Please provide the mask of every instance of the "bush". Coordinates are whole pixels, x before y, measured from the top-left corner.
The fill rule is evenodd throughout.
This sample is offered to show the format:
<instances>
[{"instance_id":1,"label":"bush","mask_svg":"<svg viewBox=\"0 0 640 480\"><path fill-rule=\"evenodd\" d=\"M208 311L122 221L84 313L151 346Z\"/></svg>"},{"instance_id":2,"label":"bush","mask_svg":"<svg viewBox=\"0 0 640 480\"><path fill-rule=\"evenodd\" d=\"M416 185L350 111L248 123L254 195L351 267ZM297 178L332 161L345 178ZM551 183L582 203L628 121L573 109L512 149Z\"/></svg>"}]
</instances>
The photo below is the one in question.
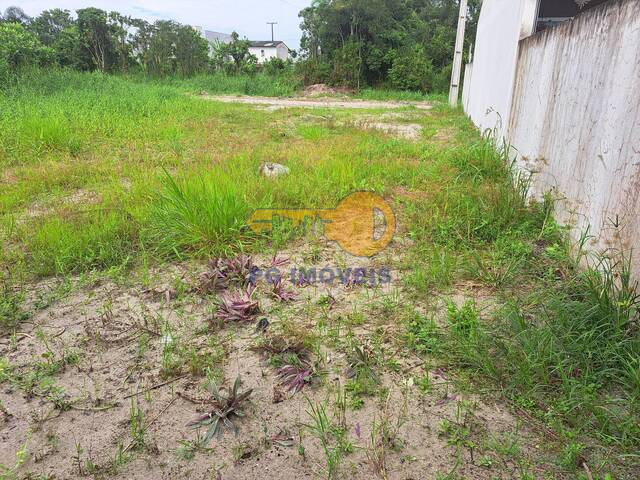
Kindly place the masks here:
<instances>
[{"instance_id":1,"label":"bush","mask_svg":"<svg viewBox=\"0 0 640 480\"><path fill-rule=\"evenodd\" d=\"M348 42L340 49L335 52L333 58L331 76L331 83L341 85L352 87L360 87L362 64L362 59L360 53L361 45L356 41L353 40Z\"/></svg>"},{"instance_id":2,"label":"bush","mask_svg":"<svg viewBox=\"0 0 640 480\"><path fill-rule=\"evenodd\" d=\"M297 62L295 69L296 73L303 81L304 85L309 85L321 83L327 83L329 79L330 69L329 63L315 59L308 59Z\"/></svg>"},{"instance_id":3,"label":"bush","mask_svg":"<svg viewBox=\"0 0 640 480\"><path fill-rule=\"evenodd\" d=\"M277 57L273 57L266 61L261 65L261 70L265 73L271 75L275 75L281 73L287 69L290 64L281 59Z\"/></svg>"},{"instance_id":4,"label":"bush","mask_svg":"<svg viewBox=\"0 0 640 480\"><path fill-rule=\"evenodd\" d=\"M405 50L397 54L389 71L389 79L393 87L400 90L418 90L424 92L432 90L433 86L433 67L422 46L417 45L412 48Z\"/></svg>"}]
</instances>

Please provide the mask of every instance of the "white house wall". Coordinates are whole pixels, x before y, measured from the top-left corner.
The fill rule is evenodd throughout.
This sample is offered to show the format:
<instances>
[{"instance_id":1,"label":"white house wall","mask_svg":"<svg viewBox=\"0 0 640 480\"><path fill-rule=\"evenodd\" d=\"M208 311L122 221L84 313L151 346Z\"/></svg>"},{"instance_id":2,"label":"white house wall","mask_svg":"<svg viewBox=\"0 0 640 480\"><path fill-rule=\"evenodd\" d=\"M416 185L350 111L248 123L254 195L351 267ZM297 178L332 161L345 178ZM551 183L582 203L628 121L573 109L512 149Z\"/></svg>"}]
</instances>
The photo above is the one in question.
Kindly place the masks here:
<instances>
[{"instance_id":1,"label":"white house wall","mask_svg":"<svg viewBox=\"0 0 640 480\"><path fill-rule=\"evenodd\" d=\"M267 61L273 58L280 58L285 61L288 57L288 49L285 45L281 44L277 47L249 47L249 53L256 56L259 64ZM264 57L262 52L264 51Z\"/></svg>"},{"instance_id":2,"label":"white house wall","mask_svg":"<svg viewBox=\"0 0 640 480\"><path fill-rule=\"evenodd\" d=\"M559 221L573 225L572 233L575 239L589 227L597 239L597 247L611 247L635 250L636 276L640 273L640 16L640 0L615 0L580 15L571 21L546 30L520 42L512 109L509 124L508 139L518 153L520 166L534 172L533 193L540 195L551 190L562 200L558 205ZM474 81L480 64L476 56L473 75ZM476 100L488 106L488 99ZM482 106L476 103L476 116Z\"/></svg>"},{"instance_id":3,"label":"white house wall","mask_svg":"<svg viewBox=\"0 0 640 480\"><path fill-rule=\"evenodd\" d=\"M277 57L283 60L287 60L289 56L289 50L287 46L283 44L279 44L277 48Z\"/></svg>"}]
</instances>

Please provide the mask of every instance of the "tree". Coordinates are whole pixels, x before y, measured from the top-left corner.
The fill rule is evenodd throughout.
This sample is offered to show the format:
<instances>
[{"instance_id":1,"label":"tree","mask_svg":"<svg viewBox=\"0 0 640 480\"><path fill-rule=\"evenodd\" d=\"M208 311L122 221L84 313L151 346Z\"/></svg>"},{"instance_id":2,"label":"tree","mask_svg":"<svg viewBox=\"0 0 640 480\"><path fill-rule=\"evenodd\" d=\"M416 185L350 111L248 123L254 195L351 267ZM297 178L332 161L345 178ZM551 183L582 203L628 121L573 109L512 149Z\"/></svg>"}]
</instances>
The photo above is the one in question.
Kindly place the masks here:
<instances>
[{"instance_id":1,"label":"tree","mask_svg":"<svg viewBox=\"0 0 640 480\"><path fill-rule=\"evenodd\" d=\"M132 25L136 30L136 32L131 39L132 49L136 54L137 59L144 72L149 73L150 69L150 54L151 42L154 32L154 26L145 21L138 19L132 19Z\"/></svg>"},{"instance_id":2,"label":"tree","mask_svg":"<svg viewBox=\"0 0 640 480\"><path fill-rule=\"evenodd\" d=\"M20 7L11 6L6 9L1 21L8 23L17 23L25 26L30 23L31 19Z\"/></svg>"},{"instance_id":3,"label":"tree","mask_svg":"<svg viewBox=\"0 0 640 480\"><path fill-rule=\"evenodd\" d=\"M208 64L209 58L209 43L199 33L189 26L178 26L176 36L175 52L176 62L182 76L187 77L204 70Z\"/></svg>"},{"instance_id":4,"label":"tree","mask_svg":"<svg viewBox=\"0 0 640 480\"><path fill-rule=\"evenodd\" d=\"M69 27L74 23L69 10L53 9L43 11L40 15L31 21L29 25L29 30L33 32L44 45L51 46L55 43L62 31Z\"/></svg>"},{"instance_id":5,"label":"tree","mask_svg":"<svg viewBox=\"0 0 640 480\"><path fill-rule=\"evenodd\" d=\"M93 62L88 52L81 42L77 25L73 24L60 32L52 46L57 63L61 66L68 67L80 70L91 70L93 68Z\"/></svg>"},{"instance_id":6,"label":"tree","mask_svg":"<svg viewBox=\"0 0 640 480\"><path fill-rule=\"evenodd\" d=\"M148 68L148 73L155 76L162 77L175 72L176 68L175 45L177 38L177 24L172 21L156 21L153 26L153 32L150 39L148 55L149 55Z\"/></svg>"},{"instance_id":7,"label":"tree","mask_svg":"<svg viewBox=\"0 0 640 480\"><path fill-rule=\"evenodd\" d=\"M30 66L40 66L45 65L51 62L53 58L53 53L51 49L45 46L38 40L34 34L26 30L22 24L13 22L0 24L0 63L6 69L15 72L22 68Z\"/></svg>"},{"instance_id":8,"label":"tree","mask_svg":"<svg viewBox=\"0 0 640 480\"><path fill-rule=\"evenodd\" d=\"M406 60L411 57L419 61L411 73L415 75L420 68L424 75L431 77L427 83L437 86L450 69L454 47L460 0L313 0L310 6L300 12L302 36L301 47L303 65L297 68L304 72L305 78L322 78L326 81L357 86L360 81L373 85L392 82L390 76L395 61L394 83L419 83L424 86L425 82L417 82L415 76L411 82L403 82L399 73L411 67ZM474 36L479 8L479 0L469 0L468 40ZM421 47L427 61L423 62L417 55L416 47ZM433 71L429 73L429 64Z\"/></svg>"},{"instance_id":9,"label":"tree","mask_svg":"<svg viewBox=\"0 0 640 480\"><path fill-rule=\"evenodd\" d=\"M132 36L130 30L134 25L134 21L131 17L123 15L115 11L108 13L108 21L113 41L114 48L117 59L119 70L125 73L129 71L130 64L132 60Z\"/></svg>"},{"instance_id":10,"label":"tree","mask_svg":"<svg viewBox=\"0 0 640 480\"><path fill-rule=\"evenodd\" d=\"M110 28L107 22L107 14L105 11L92 7L78 10L76 12L78 16L77 23L79 37L81 44L89 54L94 67L101 71L105 72L110 69L114 61L114 46Z\"/></svg>"},{"instance_id":11,"label":"tree","mask_svg":"<svg viewBox=\"0 0 640 480\"><path fill-rule=\"evenodd\" d=\"M404 90L412 90L425 92L430 91L433 85L433 66L422 45L416 44L412 48L408 48L396 56L389 71L389 79L392 86L397 89Z\"/></svg>"},{"instance_id":12,"label":"tree","mask_svg":"<svg viewBox=\"0 0 640 480\"><path fill-rule=\"evenodd\" d=\"M233 72L248 71L253 71L257 64L257 58L249 52L249 48L250 42L245 39L240 39L237 32L233 32L231 36L231 41L228 43L217 42L213 47L213 59L214 65L218 68L223 68L228 71Z\"/></svg>"}]
</instances>

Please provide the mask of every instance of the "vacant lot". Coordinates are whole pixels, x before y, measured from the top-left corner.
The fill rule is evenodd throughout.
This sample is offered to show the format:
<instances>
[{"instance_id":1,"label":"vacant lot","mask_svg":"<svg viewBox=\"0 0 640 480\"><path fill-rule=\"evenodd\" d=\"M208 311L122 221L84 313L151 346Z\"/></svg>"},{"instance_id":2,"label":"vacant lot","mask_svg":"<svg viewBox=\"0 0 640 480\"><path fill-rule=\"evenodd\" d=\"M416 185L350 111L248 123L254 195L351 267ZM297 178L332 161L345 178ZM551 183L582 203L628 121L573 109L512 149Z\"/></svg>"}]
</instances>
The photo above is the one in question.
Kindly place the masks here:
<instances>
[{"instance_id":1,"label":"vacant lot","mask_svg":"<svg viewBox=\"0 0 640 480\"><path fill-rule=\"evenodd\" d=\"M580 268L581 246L570 251L562 229L553 220L553 201L534 203L526 199L527 181L510 171L507 160L460 113L441 104L371 103L315 100L217 99L183 84L145 84L102 75L50 73L0 95L0 383L0 478L334 478L449 479L638 478L640 373L637 296L628 282L625 260L609 255L590 259L599 269ZM267 234L255 234L245 225L252 210L264 208L332 208L355 190L380 193L395 210L396 232L390 247L372 258L352 257L324 238L319 223L303 231L283 219ZM279 285L248 285L253 267L344 272L390 270L391 282L358 282L354 275L325 284L286 279ZM287 166L289 174L272 178L261 176L261 165L272 162Z\"/></svg>"}]
</instances>

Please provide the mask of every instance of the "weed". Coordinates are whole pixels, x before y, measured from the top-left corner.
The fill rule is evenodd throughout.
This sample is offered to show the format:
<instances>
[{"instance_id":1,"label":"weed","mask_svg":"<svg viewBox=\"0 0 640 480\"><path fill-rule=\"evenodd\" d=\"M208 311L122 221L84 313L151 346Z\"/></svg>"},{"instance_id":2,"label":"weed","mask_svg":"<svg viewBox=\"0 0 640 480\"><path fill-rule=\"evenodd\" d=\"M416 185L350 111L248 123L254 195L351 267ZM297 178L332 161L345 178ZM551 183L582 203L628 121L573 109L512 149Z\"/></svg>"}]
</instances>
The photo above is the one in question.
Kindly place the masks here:
<instances>
[{"instance_id":1,"label":"weed","mask_svg":"<svg viewBox=\"0 0 640 480\"><path fill-rule=\"evenodd\" d=\"M194 459L197 453L211 453L214 449L207 448L205 442L205 437L201 437L198 432L195 440L179 440L178 443L179 444L176 450L176 454L181 458L188 461Z\"/></svg>"},{"instance_id":2,"label":"weed","mask_svg":"<svg viewBox=\"0 0 640 480\"><path fill-rule=\"evenodd\" d=\"M14 329L23 321L29 318L29 314L23 310L22 306L24 299L24 295L19 292L15 292L6 285L0 284L0 330L6 331L10 331Z\"/></svg>"},{"instance_id":3,"label":"weed","mask_svg":"<svg viewBox=\"0 0 640 480\"><path fill-rule=\"evenodd\" d=\"M17 473L20 468L27 461L29 457L29 453L28 448L30 440L30 433L25 442L20 449L16 452L15 457L15 462L13 466L8 467L0 463L0 478L11 480L10 479L18 478Z\"/></svg>"},{"instance_id":4,"label":"weed","mask_svg":"<svg viewBox=\"0 0 640 480\"><path fill-rule=\"evenodd\" d=\"M436 354L440 352L442 348L442 339L435 321L432 317L424 316L416 312L409 321L407 327L406 339L409 346L413 348L420 353L429 354Z\"/></svg>"},{"instance_id":5,"label":"weed","mask_svg":"<svg viewBox=\"0 0 640 480\"><path fill-rule=\"evenodd\" d=\"M211 412L201 416L195 420L188 423L186 426L197 429L203 427L208 426L207 432L203 440L203 445L207 445L214 436L221 435L223 425L237 432L237 427L232 421L234 417L243 417L244 413L242 409L244 403L252 393L252 388L243 392L240 391L241 381L240 377L237 377L232 388L229 389L226 395L221 392L215 384L210 384L209 388L213 398L214 409Z\"/></svg>"},{"instance_id":6,"label":"weed","mask_svg":"<svg viewBox=\"0 0 640 480\"><path fill-rule=\"evenodd\" d=\"M306 363L301 365L285 365L278 370L278 376L282 384L287 387L288 390L294 394L302 390L307 384L311 382L315 374L312 366Z\"/></svg>"},{"instance_id":7,"label":"weed","mask_svg":"<svg viewBox=\"0 0 640 480\"><path fill-rule=\"evenodd\" d=\"M326 463L327 479L333 479L338 478L339 468L342 461L343 457L353 451L353 446L346 438L346 430L341 426L337 426L332 423L327 414L327 407L326 403L320 403L314 404L308 399L309 408L306 413L311 419L310 423L304 425L307 430L317 439L319 440L325 456Z\"/></svg>"},{"instance_id":8,"label":"weed","mask_svg":"<svg viewBox=\"0 0 640 480\"><path fill-rule=\"evenodd\" d=\"M297 296L296 293L290 290L287 290L284 282L282 278L279 278L278 281L272 284L272 288L270 294L276 299L281 302L290 302L296 299Z\"/></svg>"},{"instance_id":9,"label":"weed","mask_svg":"<svg viewBox=\"0 0 640 480\"><path fill-rule=\"evenodd\" d=\"M146 429L144 413L139 404L138 401L132 398L130 404L129 421L131 441L131 445L130 449L137 450L144 448L145 444L145 439Z\"/></svg>"},{"instance_id":10,"label":"weed","mask_svg":"<svg viewBox=\"0 0 640 480\"><path fill-rule=\"evenodd\" d=\"M216 292L225 290L232 286L240 288L248 288L251 280L251 275L255 267L251 256L240 255L234 258L228 259L215 258L209 261L208 270L200 275L199 280L199 284L197 290L202 293Z\"/></svg>"}]
</instances>

